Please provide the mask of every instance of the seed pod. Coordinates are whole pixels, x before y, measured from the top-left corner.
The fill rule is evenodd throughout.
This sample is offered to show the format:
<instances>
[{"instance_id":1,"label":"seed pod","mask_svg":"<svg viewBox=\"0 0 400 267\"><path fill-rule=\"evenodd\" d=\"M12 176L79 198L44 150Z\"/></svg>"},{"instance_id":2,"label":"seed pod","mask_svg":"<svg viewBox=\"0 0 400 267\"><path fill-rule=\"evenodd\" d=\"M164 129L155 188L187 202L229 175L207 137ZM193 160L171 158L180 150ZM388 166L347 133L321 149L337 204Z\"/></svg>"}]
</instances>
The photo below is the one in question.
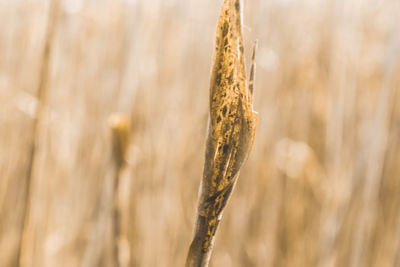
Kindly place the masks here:
<instances>
[{"instance_id":1,"label":"seed pod","mask_svg":"<svg viewBox=\"0 0 400 267\"><path fill-rule=\"evenodd\" d=\"M258 115L253 109L253 93L255 45L253 55L253 62L250 74L249 86L247 88L243 51L243 46L241 12L240 0L225 0L222 9L217 29L210 87L210 111L203 177L201 182L195 227L194 237L190 247L186 267L199 266L208 266L215 238L215 234L219 224L223 210L227 203L237 179L239 172L249 153L255 136Z\"/></svg>"}]
</instances>

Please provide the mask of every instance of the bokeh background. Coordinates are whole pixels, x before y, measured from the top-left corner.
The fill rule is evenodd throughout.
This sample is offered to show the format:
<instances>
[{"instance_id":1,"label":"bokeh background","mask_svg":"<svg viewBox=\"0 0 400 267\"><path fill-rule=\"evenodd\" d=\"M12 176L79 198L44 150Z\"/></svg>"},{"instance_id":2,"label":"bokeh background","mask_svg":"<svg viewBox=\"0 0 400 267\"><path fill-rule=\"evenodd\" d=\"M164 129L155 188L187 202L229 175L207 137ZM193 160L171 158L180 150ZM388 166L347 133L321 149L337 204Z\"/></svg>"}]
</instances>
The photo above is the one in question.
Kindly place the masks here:
<instances>
[{"instance_id":1,"label":"bokeh background","mask_svg":"<svg viewBox=\"0 0 400 267\"><path fill-rule=\"evenodd\" d=\"M122 266L183 266L192 234L198 188L202 172L208 108L208 96L211 62L216 24L222 0L60 0L55 2L48 0L0 0L0 267L71 267L115 266L113 259L113 187L110 158L111 153L110 116L116 112L129 116L131 144L128 151L128 163L120 172L121 235L119 257ZM255 108L259 113L259 123L253 151L244 167L219 229L210 266L309 267L400 267L400 2L396 0L244 0L244 34L247 63L253 41L258 38Z\"/></svg>"}]
</instances>

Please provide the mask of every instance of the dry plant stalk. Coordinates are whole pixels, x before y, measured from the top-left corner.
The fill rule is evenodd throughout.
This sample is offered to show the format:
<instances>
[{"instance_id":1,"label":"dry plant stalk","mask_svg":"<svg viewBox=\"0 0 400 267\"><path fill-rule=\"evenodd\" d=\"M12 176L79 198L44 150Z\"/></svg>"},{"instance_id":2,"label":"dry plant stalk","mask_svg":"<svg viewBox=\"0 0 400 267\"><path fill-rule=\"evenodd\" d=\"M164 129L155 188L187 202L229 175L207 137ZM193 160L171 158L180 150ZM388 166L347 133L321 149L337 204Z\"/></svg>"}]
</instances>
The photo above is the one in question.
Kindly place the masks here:
<instances>
[{"instance_id":1,"label":"dry plant stalk","mask_svg":"<svg viewBox=\"0 0 400 267\"><path fill-rule=\"evenodd\" d=\"M17 257L21 266L28 265L25 263L29 260L23 252L26 246L27 238L29 213L31 197L32 183L36 159L36 155L39 145L40 147L39 141L41 134L41 129L45 116L45 110L46 100L48 92L49 68L51 52L59 15L60 4L60 0L52 0L49 12L44 41L43 51L39 73L38 84L36 89L38 102L37 109L32 126L32 139L29 150L26 179L24 191L26 196L24 205L24 210L20 240Z\"/></svg>"},{"instance_id":2,"label":"dry plant stalk","mask_svg":"<svg viewBox=\"0 0 400 267\"><path fill-rule=\"evenodd\" d=\"M112 143L112 155L111 159L113 178L113 202L112 213L113 221L112 219L113 235L113 250L114 266L121 266L119 244L122 239L121 226L121 218L122 212L120 206L118 202L119 196L119 191L120 175L122 170L125 166L127 161L127 152L129 145L129 121L127 117L122 115L117 114L111 117L110 123Z\"/></svg>"},{"instance_id":3,"label":"dry plant stalk","mask_svg":"<svg viewBox=\"0 0 400 267\"><path fill-rule=\"evenodd\" d=\"M255 46L253 52L253 56L249 84L247 88L243 51L241 8L240 0L225 0L222 9L218 23L210 87L210 113L206 146L205 162L199 196L194 234L186 262L186 267L193 267L208 266L215 239L215 235L224 209L230 196L239 175L239 171L250 151L255 135L258 115L253 109L253 95Z\"/></svg>"}]
</instances>

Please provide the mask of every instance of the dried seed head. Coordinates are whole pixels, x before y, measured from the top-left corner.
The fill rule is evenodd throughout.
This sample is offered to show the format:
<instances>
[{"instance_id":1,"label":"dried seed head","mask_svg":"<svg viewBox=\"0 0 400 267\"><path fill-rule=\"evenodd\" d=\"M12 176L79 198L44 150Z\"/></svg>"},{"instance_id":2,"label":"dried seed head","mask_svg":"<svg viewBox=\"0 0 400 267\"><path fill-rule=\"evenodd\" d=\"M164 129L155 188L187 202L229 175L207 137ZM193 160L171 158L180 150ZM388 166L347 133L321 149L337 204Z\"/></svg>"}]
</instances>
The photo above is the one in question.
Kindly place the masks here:
<instances>
[{"instance_id":1,"label":"dried seed head","mask_svg":"<svg viewBox=\"0 0 400 267\"><path fill-rule=\"evenodd\" d=\"M129 144L129 120L126 116L119 114L115 114L111 116L109 121L112 134L112 149L113 157L116 161L119 166L123 165L126 161L127 152Z\"/></svg>"},{"instance_id":2,"label":"dried seed head","mask_svg":"<svg viewBox=\"0 0 400 267\"><path fill-rule=\"evenodd\" d=\"M257 120L257 113L253 111L253 93L255 48L253 54L253 64L250 74L249 88L247 87L245 67L244 63L242 30L241 7L239 0L225 0L218 23L213 61L210 89L210 116L204 169L199 200L195 236L190 248L186 266L207 266L215 238L215 234L222 216L222 212L231 194L241 167L248 156L255 135Z\"/></svg>"}]
</instances>

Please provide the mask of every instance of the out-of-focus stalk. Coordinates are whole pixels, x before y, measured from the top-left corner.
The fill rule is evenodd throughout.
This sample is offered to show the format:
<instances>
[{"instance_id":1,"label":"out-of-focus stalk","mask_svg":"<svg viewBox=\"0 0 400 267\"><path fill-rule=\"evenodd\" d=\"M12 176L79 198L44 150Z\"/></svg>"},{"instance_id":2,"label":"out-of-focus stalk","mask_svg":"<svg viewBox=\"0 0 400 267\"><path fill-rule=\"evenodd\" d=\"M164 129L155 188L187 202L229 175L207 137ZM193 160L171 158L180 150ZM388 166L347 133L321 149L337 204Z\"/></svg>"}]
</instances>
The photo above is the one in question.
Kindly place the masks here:
<instances>
[{"instance_id":1,"label":"out-of-focus stalk","mask_svg":"<svg viewBox=\"0 0 400 267\"><path fill-rule=\"evenodd\" d=\"M120 253L120 244L123 239L121 231L121 219L122 213L118 199L119 199L119 191L120 177L122 170L126 164L126 160L127 152L129 145L129 122L128 118L122 115L115 115L110 119L110 124L112 136L112 143L111 170L113 182L113 202L112 208L113 248L113 262L115 267L121 266Z\"/></svg>"},{"instance_id":2,"label":"out-of-focus stalk","mask_svg":"<svg viewBox=\"0 0 400 267\"><path fill-rule=\"evenodd\" d=\"M39 71L39 75L36 93L38 102L36 114L35 113L32 129L32 139L29 151L25 186L24 191L25 192L24 211L22 222L21 237L18 252L18 258L20 266L30 265L26 255L23 255L23 251L26 245L27 240L27 228L29 216L30 202L32 188L31 188L35 165L37 149L39 146L39 140L41 136L41 129L45 115L45 108L48 91L49 69L51 51L60 9L60 0L52 0L49 8L48 19L44 39L44 43L41 64Z\"/></svg>"}]
</instances>

